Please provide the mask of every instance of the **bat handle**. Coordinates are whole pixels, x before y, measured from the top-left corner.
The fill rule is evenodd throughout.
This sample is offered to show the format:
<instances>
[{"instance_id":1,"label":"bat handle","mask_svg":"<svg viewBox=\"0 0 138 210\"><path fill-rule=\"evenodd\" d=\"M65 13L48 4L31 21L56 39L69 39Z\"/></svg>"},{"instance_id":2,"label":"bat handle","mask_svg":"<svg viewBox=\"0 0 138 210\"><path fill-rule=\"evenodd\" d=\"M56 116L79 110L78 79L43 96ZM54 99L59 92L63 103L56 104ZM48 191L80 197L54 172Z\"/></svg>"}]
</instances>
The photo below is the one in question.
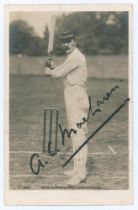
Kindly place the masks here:
<instances>
[{"instance_id":1,"label":"bat handle","mask_svg":"<svg viewBox=\"0 0 138 210\"><path fill-rule=\"evenodd\" d=\"M49 67L48 63L52 61L52 52L48 53L46 61L45 66Z\"/></svg>"},{"instance_id":2,"label":"bat handle","mask_svg":"<svg viewBox=\"0 0 138 210\"><path fill-rule=\"evenodd\" d=\"M52 52L49 52L48 55L48 60L53 60L52 57Z\"/></svg>"},{"instance_id":3,"label":"bat handle","mask_svg":"<svg viewBox=\"0 0 138 210\"><path fill-rule=\"evenodd\" d=\"M55 68L51 68L50 66L51 65L47 63L51 63L52 60L53 62L52 56L52 52L48 53L48 56L45 68L45 75L48 75L46 76L51 75L51 70Z\"/></svg>"}]
</instances>

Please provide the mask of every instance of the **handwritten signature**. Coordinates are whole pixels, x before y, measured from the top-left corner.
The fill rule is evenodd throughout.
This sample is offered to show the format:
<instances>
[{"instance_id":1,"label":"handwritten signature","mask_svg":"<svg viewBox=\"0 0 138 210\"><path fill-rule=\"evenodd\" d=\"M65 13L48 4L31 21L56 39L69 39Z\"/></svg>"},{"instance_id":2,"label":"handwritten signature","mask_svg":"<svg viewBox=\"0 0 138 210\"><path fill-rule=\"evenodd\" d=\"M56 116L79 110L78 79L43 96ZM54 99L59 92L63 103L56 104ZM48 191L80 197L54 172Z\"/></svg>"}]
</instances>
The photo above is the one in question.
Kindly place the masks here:
<instances>
[{"instance_id":1,"label":"handwritten signature","mask_svg":"<svg viewBox=\"0 0 138 210\"><path fill-rule=\"evenodd\" d=\"M95 116L95 114L102 111L99 107L105 103L105 101L109 100L109 99L114 91L115 91L120 88L119 87L118 85L115 85L112 89L103 96L102 100L97 100L97 108L93 111L91 99L90 95L89 98L89 108L87 118L82 118L82 121L76 124L78 129L80 129L85 123L89 121L90 117L91 116ZM84 142L69 158L63 165L64 168L84 146L109 122L127 103L129 100L129 98L128 98L123 101L123 102L105 121L87 138ZM35 153L33 153L30 159L30 168L33 174L37 175L40 173L40 169L45 167L48 163L47 161L42 161L40 158L39 154ZM77 132L77 130L72 128L68 130L67 128L63 129L61 125L62 124L59 124L59 128L61 133L62 140L62 144L65 145L65 137L66 135L69 139L70 138L72 134L76 134ZM49 153L52 157L54 155L57 153L53 153L52 154L50 145L48 147Z\"/></svg>"},{"instance_id":2,"label":"handwritten signature","mask_svg":"<svg viewBox=\"0 0 138 210\"><path fill-rule=\"evenodd\" d=\"M33 174L38 175L40 173L40 169L45 167L48 163L48 161L43 162L40 158L39 154L35 153L33 153L30 159L30 168Z\"/></svg>"},{"instance_id":3,"label":"handwritten signature","mask_svg":"<svg viewBox=\"0 0 138 210\"><path fill-rule=\"evenodd\" d=\"M69 158L63 165L62 167L65 167L74 157L90 140L106 125L122 108L127 104L130 99L128 98L126 98L118 108L117 106L117 108L104 122L90 135L80 146Z\"/></svg>"},{"instance_id":4,"label":"handwritten signature","mask_svg":"<svg viewBox=\"0 0 138 210\"><path fill-rule=\"evenodd\" d=\"M80 129L81 129L82 125L83 125L89 121L91 115L92 117L96 115L96 113L103 111L99 108L98 108L93 111L91 99L90 95L89 97L89 106L87 118L83 117L81 120L83 121L76 123L77 128ZM72 128L70 129L65 128L63 129L60 123L59 126L59 127L62 139L62 145L65 145L65 137L68 136L66 137L70 138L72 134L76 134L77 133L77 129ZM103 96L102 100L97 100L97 107L99 107L105 103L105 101L108 101L114 91L115 92L118 88L119 90L119 86L117 85L116 85L109 91L111 92L108 92L104 95L106 96Z\"/></svg>"}]
</instances>

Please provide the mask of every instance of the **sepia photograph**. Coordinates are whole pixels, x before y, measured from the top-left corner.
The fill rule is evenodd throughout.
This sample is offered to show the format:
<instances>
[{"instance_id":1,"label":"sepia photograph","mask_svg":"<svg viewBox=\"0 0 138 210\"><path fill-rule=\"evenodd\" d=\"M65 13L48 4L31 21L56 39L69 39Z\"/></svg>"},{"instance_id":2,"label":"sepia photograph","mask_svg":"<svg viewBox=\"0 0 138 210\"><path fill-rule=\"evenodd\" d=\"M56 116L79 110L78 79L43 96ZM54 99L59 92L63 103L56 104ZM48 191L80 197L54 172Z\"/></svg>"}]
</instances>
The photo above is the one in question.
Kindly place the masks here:
<instances>
[{"instance_id":1,"label":"sepia photograph","mask_svg":"<svg viewBox=\"0 0 138 210\"><path fill-rule=\"evenodd\" d=\"M5 194L7 204L19 204L50 205L54 204L58 205L107 204L132 204L132 80L132 51L131 47L132 29L132 9L130 5L82 5L45 5L27 6L7 5L6 10L6 28L5 32L6 40L6 96L6 127L5 162L6 179L5 183L6 189ZM35 200L36 192L40 197L39 201ZM49 195L45 200L44 195Z\"/></svg>"}]
</instances>

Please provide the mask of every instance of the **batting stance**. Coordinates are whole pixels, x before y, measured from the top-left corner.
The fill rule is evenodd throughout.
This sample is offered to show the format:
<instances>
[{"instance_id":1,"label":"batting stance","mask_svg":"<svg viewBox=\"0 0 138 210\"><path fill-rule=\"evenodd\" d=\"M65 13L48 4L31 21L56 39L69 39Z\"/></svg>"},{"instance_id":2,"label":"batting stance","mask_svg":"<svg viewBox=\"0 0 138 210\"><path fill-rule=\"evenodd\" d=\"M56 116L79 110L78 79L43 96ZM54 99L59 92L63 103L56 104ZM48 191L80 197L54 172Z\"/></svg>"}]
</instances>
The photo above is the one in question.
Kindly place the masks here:
<instances>
[{"instance_id":1,"label":"batting stance","mask_svg":"<svg viewBox=\"0 0 138 210\"><path fill-rule=\"evenodd\" d=\"M66 53L67 57L66 61L60 66L56 67L53 61L49 60L50 68L53 69L50 74L55 78L59 77L63 77L65 90L64 91L65 102L66 108L66 112L68 124L69 129L73 128L73 129L77 130L77 133L71 135L73 148L73 152L85 141L87 132L87 125L86 123L81 126L81 128L78 127L78 123L82 122L82 118L87 118L89 104L86 90L87 72L86 61L85 57L81 52L76 46L77 44L74 35L70 32L66 32L61 35L61 39L62 45ZM74 158L74 166L73 170L64 172L66 175L70 176L69 185L77 185L85 179L87 174L86 166L87 158L87 145L85 145L76 155Z\"/></svg>"}]
</instances>

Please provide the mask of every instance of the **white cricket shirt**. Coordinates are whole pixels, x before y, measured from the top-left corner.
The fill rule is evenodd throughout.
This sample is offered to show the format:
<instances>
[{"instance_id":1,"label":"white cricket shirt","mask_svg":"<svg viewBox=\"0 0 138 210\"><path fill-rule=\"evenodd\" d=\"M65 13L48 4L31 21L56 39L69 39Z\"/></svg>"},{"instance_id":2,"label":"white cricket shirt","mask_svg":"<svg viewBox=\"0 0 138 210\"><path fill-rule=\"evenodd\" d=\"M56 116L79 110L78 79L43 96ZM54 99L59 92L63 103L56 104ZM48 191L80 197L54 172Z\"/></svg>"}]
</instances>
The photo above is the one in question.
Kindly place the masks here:
<instances>
[{"instance_id":1,"label":"white cricket shirt","mask_svg":"<svg viewBox=\"0 0 138 210\"><path fill-rule=\"evenodd\" d=\"M60 66L54 69L51 73L53 77L62 77L64 78L64 82L65 86L76 85L80 86L85 87L85 85L87 78L87 72L86 61L85 57L80 51L78 48L74 48L74 50L68 56L65 62Z\"/></svg>"}]
</instances>

